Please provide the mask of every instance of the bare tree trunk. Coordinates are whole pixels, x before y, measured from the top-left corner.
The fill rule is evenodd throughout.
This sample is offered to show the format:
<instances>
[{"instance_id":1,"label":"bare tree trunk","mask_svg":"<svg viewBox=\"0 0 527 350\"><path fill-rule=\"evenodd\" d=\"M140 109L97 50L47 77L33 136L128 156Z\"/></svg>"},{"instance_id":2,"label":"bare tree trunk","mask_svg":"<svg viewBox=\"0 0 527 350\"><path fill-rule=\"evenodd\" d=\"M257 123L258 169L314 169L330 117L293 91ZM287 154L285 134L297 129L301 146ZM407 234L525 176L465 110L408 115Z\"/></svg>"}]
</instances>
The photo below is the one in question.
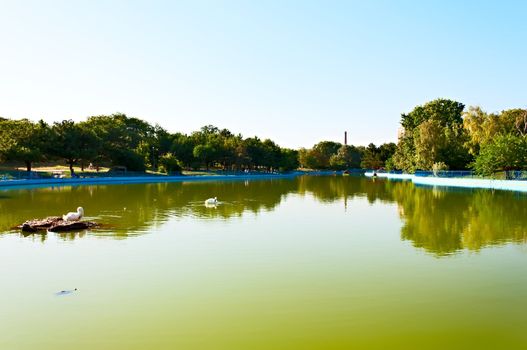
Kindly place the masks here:
<instances>
[{"instance_id":1,"label":"bare tree trunk","mask_svg":"<svg viewBox=\"0 0 527 350\"><path fill-rule=\"evenodd\" d=\"M32 163L28 161L25 162L25 163L27 171L27 172L31 172L32 168Z\"/></svg>"}]
</instances>

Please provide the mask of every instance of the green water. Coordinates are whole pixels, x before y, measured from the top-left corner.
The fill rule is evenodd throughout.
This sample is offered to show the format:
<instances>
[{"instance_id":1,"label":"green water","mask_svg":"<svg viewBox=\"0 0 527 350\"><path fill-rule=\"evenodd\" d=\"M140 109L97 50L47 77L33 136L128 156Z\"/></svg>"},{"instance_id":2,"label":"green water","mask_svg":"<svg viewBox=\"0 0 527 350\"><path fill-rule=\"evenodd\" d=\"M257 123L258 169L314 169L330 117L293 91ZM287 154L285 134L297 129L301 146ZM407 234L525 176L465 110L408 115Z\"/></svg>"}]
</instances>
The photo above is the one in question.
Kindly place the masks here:
<instances>
[{"instance_id":1,"label":"green water","mask_svg":"<svg viewBox=\"0 0 527 350\"><path fill-rule=\"evenodd\" d=\"M354 177L306 177L290 180L207 182L13 189L0 191L0 347L6 349L209 349L213 350L304 349L526 349L527 341L527 195L506 192L447 190L415 187L411 182L393 182ZM88 217L104 224L100 230L68 234L29 235L25 237L10 228L29 218L55 215L73 210L82 204ZM206 208L202 200L215 195L223 202L215 208ZM77 292L60 296L54 295L58 291L77 288Z\"/></svg>"}]
</instances>

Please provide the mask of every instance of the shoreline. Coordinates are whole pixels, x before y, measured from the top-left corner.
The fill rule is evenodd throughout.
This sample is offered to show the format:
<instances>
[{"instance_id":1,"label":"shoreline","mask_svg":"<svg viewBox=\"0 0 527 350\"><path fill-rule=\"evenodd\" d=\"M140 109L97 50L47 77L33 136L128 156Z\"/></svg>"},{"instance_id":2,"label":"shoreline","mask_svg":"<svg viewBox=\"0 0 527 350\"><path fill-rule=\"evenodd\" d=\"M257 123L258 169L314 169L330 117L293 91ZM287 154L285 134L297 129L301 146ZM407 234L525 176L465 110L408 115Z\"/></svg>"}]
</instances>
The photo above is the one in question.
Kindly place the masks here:
<instances>
[{"instance_id":1,"label":"shoreline","mask_svg":"<svg viewBox=\"0 0 527 350\"><path fill-rule=\"evenodd\" d=\"M292 172L294 173L282 174L231 175L183 175L169 176L117 177L78 178L52 179L36 179L6 180L0 181L0 189L35 187L33 186L46 187L74 185L113 184L129 184L152 183L177 182L194 181L215 181L219 180L223 181L242 180L277 179L284 179L297 177L306 174L302 172Z\"/></svg>"},{"instance_id":2,"label":"shoreline","mask_svg":"<svg viewBox=\"0 0 527 350\"><path fill-rule=\"evenodd\" d=\"M458 188L479 189L502 190L506 191L527 192L527 181L517 180L482 179L474 178L450 178L429 176L431 177L416 176L412 174L401 174L381 173L377 173L377 178L385 178L391 180L405 180L412 181L414 184L433 187L451 187ZM365 177L373 177L373 172L366 172Z\"/></svg>"}]
</instances>

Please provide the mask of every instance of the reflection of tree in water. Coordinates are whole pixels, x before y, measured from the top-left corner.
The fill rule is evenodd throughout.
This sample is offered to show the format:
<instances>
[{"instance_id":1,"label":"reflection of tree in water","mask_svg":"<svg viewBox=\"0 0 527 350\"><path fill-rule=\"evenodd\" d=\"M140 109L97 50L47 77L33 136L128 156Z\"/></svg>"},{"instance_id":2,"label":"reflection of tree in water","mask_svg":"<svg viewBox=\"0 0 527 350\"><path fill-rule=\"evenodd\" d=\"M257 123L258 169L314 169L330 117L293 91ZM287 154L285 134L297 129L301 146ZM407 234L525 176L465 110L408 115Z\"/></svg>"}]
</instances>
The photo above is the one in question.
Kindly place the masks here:
<instances>
[{"instance_id":1,"label":"reflection of tree in water","mask_svg":"<svg viewBox=\"0 0 527 350\"><path fill-rule=\"evenodd\" d=\"M404 224L401 230L401 239L412 241L414 246L422 248L439 256L451 254L463 249L478 250L486 246L497 245L508 242L527 243L527 195L504 191L436 189L428 187L419 187L408 181L388 181L380 179L375 180L362 177L303 177L299 183L299 193L311 193L316 198L324 202L330 202L346 198L365 197L371 204L377 201L386 202L396 202L399 207L399 212Z\"/></svg>"},{"instance_id":2,"label":"reflection of tree in water","mask_svg":"<svg viewBox=\"0 0 527 350\"><path fill-rule=\"evenodd\" d=\"M404 223L401 233L402 239L409 240L417 247L421 247L439 256L451 254L461 249L478 250L486 246L497 245L508 242L525 243L527 238L527 195L502 191L451 189L433 189L425 187L417 187L408 181L394 189L394 197L399 205L399 210Z\"/></svg>"},{"instance_id":3,"label":"reflection of tree in water","mask_svg":"<svg viewBox=\"0 0 527 350\"><path fill-rule=\"evenodd\" d=\"M348 199L359 198L367 198L370 204L377 200L393 202L393 197L390 192L386 187L397 186L397 183L393 183L384 181L376 182L365 177L359 176L305 176L298 179L298 193L303 194L310 193L317 199L323 202L332 202L346 198Z\"/></svg>"},{"instance_id":4,"label":"reflection of tree in water","mask_svg":"<svg viewBox=\"0 0 527 350\"><path fill-rule=\"evenodd\" d=\"M405 240L410 240L416 246L441 255L451 253L463 248L461 234L467 222L465 209L470 206L470 197L462 193L450 193L428 188L418 188L409 183L405 183L405 191L395 190L394 195L399 205L399 211L404 222L401 232L401 237Z\"/></svg>"},{"instance_id":5,"label":"reflection of tree in water","mask_svg":"<svg viewBox=\"0 0 527 350\"><path fill-rule=\"evenodd\" d=\"M478 250L482 247L510 242L527 242L527 195L510 192L479 190L439 190L426 187L418 187L409 182L374 180L363 177L319 176L305 176L294 179L278 179L262 181L236 181L169 183L126 185L103 185L45 188L29 190L10 190L0 193L0 232L7 231L11 227L30 218L58 215L74 209L80 205L84 206L87 215L104 224L116 238L146 232L150 227L164 222L170 217L190 216L205 219L226 219L242 216L246 212L258 213L264 210L272 210L290 193L309 195L322 202L331 202L364 198L373 203L378 201L398 204L400 216L404 223L401 232L401 238L412 242L414 246L422 248L439 256L451 254L463 249ZM210 197L217 197L223 203L214 208L206 208L203 201ZM78 237L84 233L61 235L68 240Z\"/></svg>"},{"instance_id":6,"label":"reflection of tree in water","mask_svg":"<svg viewBox=\"0 0 527 350\"><path fill-rule=\"evenodd\" d=\"M262 210L270 210L280 203L282 196L297 189L296 181L276 179L265 181L241 181L166 183L127 185L105 185L73 186L5 191L0 203L0 232L6 231L27 219L59 215L72 210L79 206L83 206L88 218L92 217L117 235L145 232L151 226L165 221L172 216L193 216L203 218L227 218L240 216L245 212L257 213ZM214 208L205 208L204 199L217 196L222 203ZM78 237L78 235L62 235L66 238Z\"/></svg>"}]
</instances>

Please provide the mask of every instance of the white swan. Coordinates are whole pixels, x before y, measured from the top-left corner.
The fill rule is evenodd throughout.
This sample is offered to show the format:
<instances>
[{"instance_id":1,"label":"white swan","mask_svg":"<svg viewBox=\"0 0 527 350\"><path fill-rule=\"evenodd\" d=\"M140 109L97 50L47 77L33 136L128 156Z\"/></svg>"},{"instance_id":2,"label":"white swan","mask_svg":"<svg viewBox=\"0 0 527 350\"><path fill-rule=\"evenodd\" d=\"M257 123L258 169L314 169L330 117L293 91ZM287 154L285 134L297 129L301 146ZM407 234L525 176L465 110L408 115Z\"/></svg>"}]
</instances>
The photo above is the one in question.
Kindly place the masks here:
<instances>
[{"instance_id":1,"label":"white swan","mask_svg":"<svg viewBox=\"0 0 527 350\"><path fill-rule=\"evenodd\" d=\"M84 215L84 211L82 207L78 207L77 210L77 212L70 212L62 216L63 220L66 221L77 221L81 219Z\"/></svg>"},{"instance_id":2,"label":"white swan","mask_svg":"<svg viewBox=\"0 0 527 350\"><path fill-rule=\"evenodd\" d=\"M205 199L205 204L208 205L214 205L218 203L217 197L213 197L215 198L210 198L206 200Z\"/></svg>"}]
</instances>

